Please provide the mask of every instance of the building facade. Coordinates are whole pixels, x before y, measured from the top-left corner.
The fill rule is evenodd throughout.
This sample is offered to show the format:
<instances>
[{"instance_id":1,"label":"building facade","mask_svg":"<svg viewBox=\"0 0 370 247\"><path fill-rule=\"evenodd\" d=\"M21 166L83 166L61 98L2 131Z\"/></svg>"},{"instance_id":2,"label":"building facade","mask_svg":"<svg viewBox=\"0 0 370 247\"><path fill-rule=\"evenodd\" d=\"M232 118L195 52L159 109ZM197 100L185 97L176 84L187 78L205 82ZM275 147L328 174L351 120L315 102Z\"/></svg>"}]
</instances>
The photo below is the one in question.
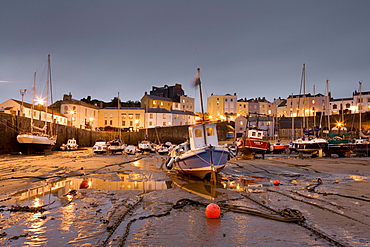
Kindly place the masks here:
<instances>
[{"instance_id":1,"label":"building facade","mask_svg":"<svg viewBox=\"0 0 370 247\"><path fill-rule=\"evenodd\" d=\"M68 125L68 118L59 112L52 110L48 108L46 113L46 107L42 105L34 105L33 108L31 104L13 99L10 99L0 104L0 111L5 113L10 114L36 119L42 121L52 122L56 124L64 125Z\"/></svg>"},{"instance_id":2,"label":"building facade","mask_svg":"<svg viewBox=\"0 0 370 247\"><path fill-rule=\"evenodd\" d=\"M99 107L77 100L73 99L71 93L68 95L64 94L61 104L60 110L68 119L68 125L74 127L84 129L90 129L94 130L98 127L99 119L98 120L99 112Z\"/></svg>"}]
</instances>

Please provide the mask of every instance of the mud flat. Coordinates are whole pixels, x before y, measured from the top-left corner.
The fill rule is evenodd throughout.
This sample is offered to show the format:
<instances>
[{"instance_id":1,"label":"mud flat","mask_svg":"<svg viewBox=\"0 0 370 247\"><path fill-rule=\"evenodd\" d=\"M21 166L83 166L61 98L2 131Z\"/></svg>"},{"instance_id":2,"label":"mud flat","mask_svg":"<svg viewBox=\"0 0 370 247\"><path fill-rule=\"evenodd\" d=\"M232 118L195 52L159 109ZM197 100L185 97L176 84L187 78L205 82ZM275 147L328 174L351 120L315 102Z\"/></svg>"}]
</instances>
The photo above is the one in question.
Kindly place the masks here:
<instances>
[{"instance_id":1,"label":"mud flat","mask_svg":"<svg viewBox=\"0 0 370 247\"><path fill-rule=\"evenodd\" d=\"M165 157L153 154L133 156L125 155L94 155L90 149L68 152L55 152L51 155L19 156L4 155L0 157L0 246L185 246L370 246L368 230L370 226L370 158L299 158L292 156L268 156L264 159L248 160L231 159L226 168L220 173L217 184L181 177L164 168ZM222 216L218 219L208 219L205 214L205 207L212 202L220 206Z\"/></svg>"}]
</instances>

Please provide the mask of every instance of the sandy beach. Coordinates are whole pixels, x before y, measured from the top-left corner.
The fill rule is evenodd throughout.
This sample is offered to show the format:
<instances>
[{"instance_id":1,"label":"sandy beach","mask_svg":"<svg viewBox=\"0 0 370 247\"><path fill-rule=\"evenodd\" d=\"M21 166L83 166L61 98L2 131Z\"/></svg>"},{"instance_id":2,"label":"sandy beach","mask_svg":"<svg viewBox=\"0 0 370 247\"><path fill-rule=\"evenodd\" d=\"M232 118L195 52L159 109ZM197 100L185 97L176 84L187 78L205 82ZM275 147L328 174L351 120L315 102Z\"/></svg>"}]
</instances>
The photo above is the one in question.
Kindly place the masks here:
<instances>
[{"instance_id":1,"label":"sandy beach","mask_svg":"<svg viewBox=\"0 0 370 247\"><path fill-rule=\"evenodd\" d=\"M265 159L246 160L232 159L218 177L218 183L214 185L208 182L182 177L164 168L165 157L156 154L136 155L94 155L90 149L67 152L55 152L51 155L3 155L0 159L0 246L370 246L369 228L370 224L370 158L365 157L337 158L299 158L293 155L267 155ZM221 209L220 219L207 219L204 208L210 203L217 203Z\"/></svg>"}]
</instances>

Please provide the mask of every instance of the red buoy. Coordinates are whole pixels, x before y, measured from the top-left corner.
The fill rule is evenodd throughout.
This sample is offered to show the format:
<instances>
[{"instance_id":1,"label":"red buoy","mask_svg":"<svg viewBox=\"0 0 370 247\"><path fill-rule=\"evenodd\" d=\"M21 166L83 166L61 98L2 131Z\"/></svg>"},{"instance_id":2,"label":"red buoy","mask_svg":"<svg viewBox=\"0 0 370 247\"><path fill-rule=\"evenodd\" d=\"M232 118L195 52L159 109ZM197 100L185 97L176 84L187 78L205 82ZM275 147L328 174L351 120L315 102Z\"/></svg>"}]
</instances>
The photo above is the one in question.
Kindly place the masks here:
<instances>
[{"instance_id":1,"label":"red buoy","mask_svg":"<svg viewBox=\"0 0 370 247\"><path fill-rule=\"evenodd\" d=\"M274 179L273 184L276 186L280 185L280 181L279 180L275 180Z\"/></svg>"},{"instance_id":2,"label":"red buoy","mask_svg":"<svg viewBox=\"0 0 370 247\"><path fill-rule=\"evenodd\" d=\"M89 186L89 181L87 180L83 180L81 183L79 188L82 189L87 189Z\"/></svg>"},{"instance_id":3,"label":"red buoy","mask_svg":"<svg viewBox=\"0 0 370 247\"><path fill-rule=\"evenodd\" d=\"M211 203L206 207L206 211L205 212L207 217L211 219L216 219L220 217L220 208L217 204Z\"/></svg>"}]
</instances>

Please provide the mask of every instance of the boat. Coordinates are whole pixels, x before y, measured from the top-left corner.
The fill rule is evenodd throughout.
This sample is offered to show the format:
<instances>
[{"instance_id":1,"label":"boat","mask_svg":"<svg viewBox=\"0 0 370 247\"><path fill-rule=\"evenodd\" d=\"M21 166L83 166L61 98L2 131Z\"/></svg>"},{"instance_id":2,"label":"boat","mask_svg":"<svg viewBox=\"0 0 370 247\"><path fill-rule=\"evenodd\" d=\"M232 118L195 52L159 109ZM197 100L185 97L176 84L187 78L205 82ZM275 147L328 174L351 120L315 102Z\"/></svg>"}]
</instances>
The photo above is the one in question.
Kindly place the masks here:
<instances>
[{"instance_id":1,"label":"boat","mask_svg":"<svg viewBox=\"0 0 370 247\"><path fill-rule=\"evenodd\" d=\"M263 154L267 153L270 149L270 143L267 141L263 140L263 131L255 129L249 129L246 133L246 135L240 138L236 143L236 144L238 151L242 153L244 159L254 159L256 154Z\"/></svg>"},{"instance_id":2,"label":"boat","mask_svg":"<svg viewBox=\"0 0 370 247\"><path fill-rule=\"evenodd\" d=\"M51 76L50 59L50 55L48 55L48 63L46 85L46 92L45 115L45 119L44 126L42 127L35 126L33 119L34 115L36 83L36 71L34 74L34 84L32 89L33 93L33 98L32 103L31 114L30 131L28 132L19 133L17 136L17 140L21 147L21 150L26 150L27 153L40 152L45 153L51 151L52 147L56 144L57 135L52 135L52 127L53 117L50 124L50 128L49 129L47 121L48 117L49 110L48 112L49 89L51 89Z\"/></svg>"},{"instance_id":3,"label":"boat","mask_svg":"<svg viewBox=\"0 0 370 247\"><path fill-rule=\"evenodd\" d=\"M93 147L93 152L97 154L102 154L107 152L108 148L108 146L105 140L99 139L97 139Z\"/></svg>"},{"instance_id":4,"label":"boat","mask_svg":"<svg viewBox=\"0 0 370 247\"><path fill-rule=\"evenodd\" d=\"M276 154L280 154L284 152L289 149L289 144L283 144L279 141L278 141L275 143L270 144L270 149L272 153Z\"/></svg>"},{"instance_id":5,"label":"boat","mask_svg":"<svg viewBox=\"0 0 370 247\"><path fill-rule=\"evenodd\" d=\"M171 152L171 157L167 165L168 168L172 168L178 173L195 177L202 179L210 179L212 174L213 173L217 174L225 167L230 155L227 147L218 145L218 139L217 135L216 124L206 123L195 125L189 127L190 150L186 151L181 151L184 149L174 149L175 152Z\"/></svg>"},{"instance_id":6,"label":"boat","mask_svg":"<svg viewBox=\"0 0 370 247\"><path fill-rule=\"evenodd\" d=\"M67 143L63 143L60 148L60 149L64 151L68 151L77 150L79 146L78 146L77 142L73 137L72 139L68 139Z\"/></svg>"},{"instance_id":7,"label":"boat","mask_svg":"<svg viewBox=\"0 0 370 247\"><path fill-rule=\"evenodd\" d=\"M138 149L142 152L155 152L155 148L153 143L150 141L146 139L144 139L138 143Z\"/></svg>"},{"instance_id":8,"label":"boat","mask_svg":"<svg viewBox=\"0 0 370 247\"><path fill-rule=\"evenodd\" d=\"M362 130L362 115L361 115L363 107L362 102L362 82L359 82L359 89L361 101L361 109L359 112L359 139L357 139L355 140L353 152L358 156L364 156L369 157L370 153L370 135L365 135Z\"/></svg>"},{"instance_id":9,"label":"boat","mask_svg":"<svg viewBox=\"0 0 370 247\"><path fill-rule=\"evenodd\" d=\"M203 120L200 124L189 126L188 130L189 136L189 145L190 149L186 151L188 145L179 145L178 147L171 151L169 160L166 166L168 169L172 169L179 174L190 176L202 179L211 180L216 184L217 178L217 174L225 167L230 155L227 147L223 146L219 146L216 125L212 123L205 123L203 116ZM199 88L202 113L204 113L200 76L200 70L198 67L196 76L195 83Z\"/></svg>"},{"instance_id":10,"label":"boat","mask_svg":"<svg viewBox=\"0 0 370 247\"><path fill-rule=\"evenodd\" d=\"M166 143L158 145L156 148L157 153L161 155L167 155L171 149L172 145L172 143L170 142L166 142Z\"/></svg>"},{"instance_id":11,"label":"boat","mask_svg":"<svg viewBox=\"0 0 370 247\"><path fill-rule=\"evenodd\" d=\"M136 146L132 145L128 145L124 150L125 155L126 154L133 155L137 153L137 149Z\"/></svg>"},{"instance_id":12,"label":"boat","mask_svg":"<svg viewBox=\"0 0 370 247\"><path fill-rule=\"evenodd\" d=\"M317 155L318 154L320 156L324 150L328 148L328 140L321 138L308 138L304 136L303 137L292 141L292 148L296 151L300 153L305 153L313 155Z\"/></svg>"},{"instance_id":13,"label":"boat","mask_svg":"<svg viewBox=\"0 0 370 247\"><path fill-rule=\"evenodd\" d=\"M117 140L113 140L108 143L108 151L112 153L113 154L117 153L118 152L123 153L121 152L125 152L124 151L127 146L127 145L120 140L121 139L115 139Z\"/></svg>"},{"instance_id":14,"label":"boat","mask_svg":"<svg viewBox=\"0 0 370 247\"><path fill-rule=\"evenodd\" d=\"M358 156L364 156L369 157L370 155L370 141L367 139L356 139L354 145L353 152Z\"/></svg>"}]
</instances>

